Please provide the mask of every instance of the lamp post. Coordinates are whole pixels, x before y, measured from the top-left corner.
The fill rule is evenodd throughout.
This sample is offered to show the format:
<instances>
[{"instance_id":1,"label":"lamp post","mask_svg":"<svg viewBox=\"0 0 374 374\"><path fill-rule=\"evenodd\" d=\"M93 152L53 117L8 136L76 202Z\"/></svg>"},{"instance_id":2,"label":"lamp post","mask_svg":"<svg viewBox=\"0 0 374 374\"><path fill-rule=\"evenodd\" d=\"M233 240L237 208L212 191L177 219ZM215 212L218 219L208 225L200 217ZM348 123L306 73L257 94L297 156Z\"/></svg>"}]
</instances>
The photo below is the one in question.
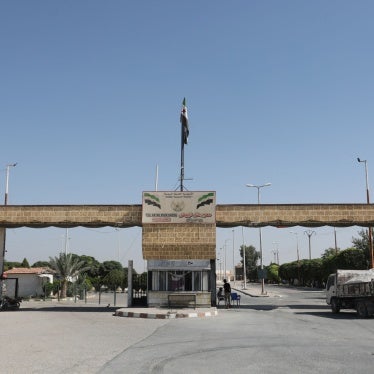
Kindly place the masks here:
<instances>
[{"instance_id":1,"label":"lamp post","mask_svg":"<svg viewBox=\"0 0 374 374\"><path fill-rule=\"evenodd\" d=\"M337 241L336 229L334 226L334 240L335 250L335 254L339 253L338 252Z\"/></svg>"},{"instance_id":2,"label":"lamp post","mask_svg":"<svg viewBox=\"0 0 374 374\"><path fill-rule=\"evenodd\" d=\"M222 266L223 260L222 256L223 252L222 253L223 247L221 247L220 250L220 276L221 280L220 278L221 282L223 280L222 273Z\"/></svg>"},{"instance_id":3,"label":"lamp post","mask_svg":"<svg viewBox=\"0 0 374 374\"><path fill-rule=\"evenodd\" d=\"M227 258L226 253L227 255L227 245L226 243L231 240L230 239L226 239L225 241L224 248L224 279L226 279L227 273Z\"/></svg>"},{"instance_id":4,"label":"lamp post","mask_svg":"<svg viewBox=\"0 0 374 374\"><path fill-rule=\"evenodd\" d=\"M297 249L297 255L298 271L298 279L299 277L298 281L300 282L300 261L299 252L299 248L298 233L293 231L290 231L290 233L296 235Z\"/></svg>"},{"instance_id":5,"label":"lamp post","mask_svg":"<svg viewBox=\"0 0 374 374\"><path fill-rule=\"evenodd\" d=\"M220 276L221 272L221 260L218 258L216 258L217 264L219 266L219 270L218 277L217 276L218 280L221 280L221 274Z\"/></svg>"},{"instance_id":6,"label":"lamp post","mask_svg":"<svg viewBox=\"0 0 374 374\"><path fill-rule=\"evenodd\" d=\"M369 254L370 260L370 267L373 268L374 268L373 248L372 229L371 227L368 227ZM370 204L369 183L368 182L368 173L367 160L361 160L360 158L356 158L359 163L364 163L365 167L366 186L367 204Z\"/></svg>"},{"instance_id":7,"label":"lamp post","mask_svg":"<svg viewBox=\"0 0 374 374\"><path fill-rule=\"evenodd\" d=\"M309 243L309 260L311 260L311 237L313 234L316 235L316 232L312 230L306 230L308 231L304 231L304 235L305 233L308 237Z\"/></svg>"},{"instance_id":8,"label":"lamp post","mask_svg":"<svg viewBox=\"0 0 374 374\"><path fill-rule=\"evenodd\" d=\"M262 237L261 226L259 229L259 234L260 254L260 259L261 277L261 294L265 294L264 287L264 283L263 264L263 260L262 241ZM265 183L267 184L260 185L246 184L247 187L250 187L257 188L258 205L260 205L260 189L264 187L271 186L271 183Z\"/></svg>"},{"instance_id":9,"label":"lamp post","mask_svg":"<svg viewBox=\"0 0 374 374\"><path fill-rule=\"evenodd\" d=\"M233 247L232 245L233 251L233 278L234 284L236 279L235 268L235 262L234 247L234 240L235 236L234 233L234 229L232 229L232 234L233 236L232 241Z\"/></svg>"},{"instance_id":10,"label":"lamp post","mask_svg":"<svg viewBox=\"0 0 374 374\"><path fill-rule=\"evenodd\" d=\"M276 249L275 248L274 253L276 258L276 262L279 266L279 243L277 242L273 242L274 245L275 243Z\"/></svg>"},{"instance_id":11,"label":"lamp post","mask_svg":"<svg viewBox=\"0 0 374 374\"><path fill-rule=\"evenodd\" d=\"M2 228L2 250L0 256L0 269L1 273L0 274L1 278L0 291L0 297L2 297L3 293L3 288L4 284L3 281L4 271L4 267L6 248L6 228ZM11 167L14 167L18 164L16 163L12 164L8 164L6 167L6 181L5 192L4 205L8 205L8 200L9 180L9 172Z\"/></svg>"},{"instance_id":12,"label":"lamp post","mask_svg":"<svg viewBox=\"0 0 374 374\"><path fill-rule=\"evenodd\" d=\"M242 237L243 247L242 245L243 251L243 284L243 289L246 289L246 261L245 248L244 233L244 229L242 225Z\"/></svg>"},{"instance_id":13,"label":"lamp post","mask_svg":"<svg viewBox=\"0 0 374 374\"><path fill-rule=\"evenodd\" d=\"M9 173L10 167L14 167L18 164L16 163L12 164L8 164L6 167L6 183L5 194L4 205L7 205L8 201L8 197L9 183Z\"/></svg>"}]
</instances>

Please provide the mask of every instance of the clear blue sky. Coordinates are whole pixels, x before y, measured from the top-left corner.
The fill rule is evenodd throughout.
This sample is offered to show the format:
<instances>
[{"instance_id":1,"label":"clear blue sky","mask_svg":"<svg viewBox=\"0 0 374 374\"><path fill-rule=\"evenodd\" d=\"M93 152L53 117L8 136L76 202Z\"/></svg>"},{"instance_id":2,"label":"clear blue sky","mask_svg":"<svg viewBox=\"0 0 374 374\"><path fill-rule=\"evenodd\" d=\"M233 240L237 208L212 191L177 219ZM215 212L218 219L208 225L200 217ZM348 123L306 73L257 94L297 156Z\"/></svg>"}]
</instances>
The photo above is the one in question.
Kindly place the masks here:
<instances>
[{"instance_id":1,"label":"clear blue sky","mask_svg":"<svg viewBox=\"0 0 374 374\"><path fill-rule=\"evenodd\" d=\"M174 1L23 1L0 2L1 87L0 92L1 145L0 154L4 181L1 185L0 194L5 191L5 165L19 162L11 171L9 185L9 204L140 204L142 191L155 189L155 165L159 166L159 190L175 190L178 185L180 161L180 129L179 116L182 99L186 96L190 121L190 138L185 150L186 188L190 190L216 190L218 204L257 203L256 190L244 184L273 183L261 192L262 203L366 203L364 165L357 162L357 157L368 160L369 174L374 165L373 151L374 93L374 3L370 1L219 1L180 2ZM142 271L144 264L141 258L141 230L104 228L95 230L76 228L69 231L69 247L72 252L91 255L101 261L120 258L125 265L132 258L138 271ZM25 256L31 263L57 255L63 248L65 229L27 229L8 230L6 259L22 261ZM286 229L264 228L263 233L264 264L269 263L278 242L280 263L296 260L296 237ZM232 266L232 250L242 244L242 229L235 228L233 249L231 229L217 231L217 249L226 246L228 267ZM318 257L326 248L334 246L333 228L323 227L312 238L313 257ZM349 247L359 228L337 229L338 246L343 249ZM303 228L292 228L298 233L301 259L308 257L308 241ZM244 242L258 247L258 229L244 229Z\"/></svg>"}]
</instances>

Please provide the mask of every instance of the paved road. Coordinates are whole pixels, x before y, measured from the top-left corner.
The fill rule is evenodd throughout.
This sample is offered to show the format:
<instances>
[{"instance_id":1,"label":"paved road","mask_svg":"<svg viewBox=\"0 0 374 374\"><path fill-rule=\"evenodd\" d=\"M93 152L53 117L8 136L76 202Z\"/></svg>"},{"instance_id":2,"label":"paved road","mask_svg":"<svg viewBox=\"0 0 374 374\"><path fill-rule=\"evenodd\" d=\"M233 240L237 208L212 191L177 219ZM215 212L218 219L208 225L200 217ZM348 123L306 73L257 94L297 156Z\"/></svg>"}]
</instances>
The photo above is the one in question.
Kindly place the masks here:
<instances>
[{"instance_id":1,"label":"paved road","mask_svg":"<svg viewBox=\"0 0 374 374\"><path fill-rule=\"evenodd\" d=\"M268 286L269 297L250 297L243 294L241 307L228 310L220 309L219 316L205 319L195 318L172 320L155 320L113 317L111 308L87 306L75 309L68 307L32 308L25 303L22 311L0 313L1 361L12 363L7 373L220 373L224 372L239 373L307 373L372 373L374 365L374 319L357 319L355 312L344 312L337 316L332 314L325 304L323 292Z\"/></svg>"}]
</instances>

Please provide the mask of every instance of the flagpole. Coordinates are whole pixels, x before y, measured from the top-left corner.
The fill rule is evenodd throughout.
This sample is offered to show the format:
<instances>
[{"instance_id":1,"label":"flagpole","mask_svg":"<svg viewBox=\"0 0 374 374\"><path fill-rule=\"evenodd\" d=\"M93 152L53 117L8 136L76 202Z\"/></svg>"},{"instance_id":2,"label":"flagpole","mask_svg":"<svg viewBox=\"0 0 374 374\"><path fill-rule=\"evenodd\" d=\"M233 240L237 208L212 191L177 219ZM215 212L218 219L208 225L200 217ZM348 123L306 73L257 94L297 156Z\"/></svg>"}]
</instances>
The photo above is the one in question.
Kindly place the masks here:
<instances>
[{"instance_id":1,"label":"flagpole","mask_svg":"<svg viewBox=\"0 0 374 374\"><path fill-rule=\"evenodd\" d=\"M183 191L184 172L184 133L183 124L181 124L181 161L180 178L180 191Z\"/></svg>"},{"instance_id":2,"label":"flagpole","mask_svg":"<svg viewBox=\"0 0 374 374\"><path fill-rule=\"evenodd\" d=\"M182 105L182 109L180 118L181 126L181 159L180 180L180 191L183 191L184 187L183 185L184 181L184 145L187 144L188 140L189 131L188 120L188 116L187 112L186 101L184 97Z\"/></svg>"}]
</instances>

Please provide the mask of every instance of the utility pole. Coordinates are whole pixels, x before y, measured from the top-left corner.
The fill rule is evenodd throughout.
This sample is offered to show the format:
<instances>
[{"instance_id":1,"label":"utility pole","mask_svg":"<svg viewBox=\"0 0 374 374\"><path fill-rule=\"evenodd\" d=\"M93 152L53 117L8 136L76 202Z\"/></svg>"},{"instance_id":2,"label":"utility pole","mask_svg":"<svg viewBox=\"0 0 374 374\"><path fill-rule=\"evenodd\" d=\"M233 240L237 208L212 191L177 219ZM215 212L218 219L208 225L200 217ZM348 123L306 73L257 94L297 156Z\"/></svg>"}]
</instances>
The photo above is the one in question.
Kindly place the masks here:
<instances>
[{"instance_id":1,"label":"utility pole","mask_svg":"<svg viewBox=\"0 0 374 374\"><path fill-rule=\"evenodd\" d=\"M373 247L372 228L368 227L369 256L370 260L370 268L374 268L374 264ZM369 181L368 183L368 173L367 160L361 160L360 158L356 158L359 163L364 163L365 167L366 186L366 190L367 204L370 204Z\"/></svg>"},{"instance_id":2,"label":"utility pole","mask_svg":"<svg viewBox=\"0 0 374 374\"><path fill-rule=\"evenodd\" d=\"M305 233L308 237L309 243L309 260L311 260L311 237L313 234L316 235L316 232L311 230L306 230L308 231L304 231L304 235Z\"/></svg>"}]
</instances>

